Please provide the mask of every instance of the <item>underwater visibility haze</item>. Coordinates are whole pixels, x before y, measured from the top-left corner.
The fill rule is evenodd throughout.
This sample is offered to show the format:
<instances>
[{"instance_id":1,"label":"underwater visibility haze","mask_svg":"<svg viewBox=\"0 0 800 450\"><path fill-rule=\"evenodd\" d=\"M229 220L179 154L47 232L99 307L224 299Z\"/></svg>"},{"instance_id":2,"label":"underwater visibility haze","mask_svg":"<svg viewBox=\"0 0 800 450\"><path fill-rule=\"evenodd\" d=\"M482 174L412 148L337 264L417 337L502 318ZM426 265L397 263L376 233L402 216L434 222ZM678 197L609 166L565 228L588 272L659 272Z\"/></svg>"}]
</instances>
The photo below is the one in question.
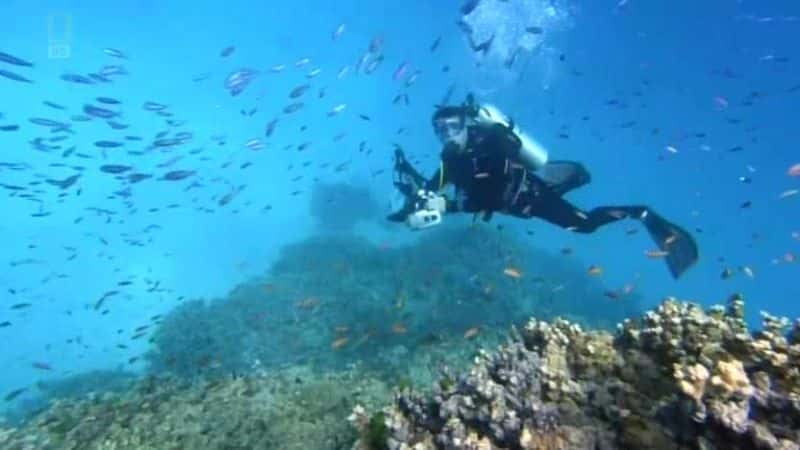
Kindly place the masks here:
<instances>
[{"instance_id":1,"label":"underwater visibility haze","mask_svg":"<svg viewBox=\"0 0 800 450\"><path fill-rule=\"evenodd\" d=\"M641 1L637 0L246 1L208 2L133 0L118 2L5 0L0 45L0 448L120 448L431 449L800 448L800 265L800 129L800 3L788 0Z\"/></svg>"}]
</instances>

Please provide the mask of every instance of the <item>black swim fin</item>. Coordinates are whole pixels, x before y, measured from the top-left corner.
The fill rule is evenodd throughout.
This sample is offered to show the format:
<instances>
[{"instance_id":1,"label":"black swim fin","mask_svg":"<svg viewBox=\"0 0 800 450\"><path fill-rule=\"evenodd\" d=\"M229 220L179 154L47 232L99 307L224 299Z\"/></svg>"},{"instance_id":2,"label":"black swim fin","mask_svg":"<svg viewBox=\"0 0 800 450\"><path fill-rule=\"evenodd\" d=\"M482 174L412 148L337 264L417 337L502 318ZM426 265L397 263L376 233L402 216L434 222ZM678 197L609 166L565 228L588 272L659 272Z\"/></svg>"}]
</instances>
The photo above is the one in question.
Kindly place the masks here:
<instances>
[{"instance_id":1,"label":"black swim fin","mask_svg":"<svg viewBox=\"0 0 800 450\"><path fill-rule=\"evenodd\" d=\"M677 279L687 270L696 263L699 258L699 253L697 245L694 239L687 231L668 221L651 210L648 210L646 215L642 220L651 237L657 244L660 250L666 253L665 258L670 271L674 278Z\"/></svg>"}]
</instances>

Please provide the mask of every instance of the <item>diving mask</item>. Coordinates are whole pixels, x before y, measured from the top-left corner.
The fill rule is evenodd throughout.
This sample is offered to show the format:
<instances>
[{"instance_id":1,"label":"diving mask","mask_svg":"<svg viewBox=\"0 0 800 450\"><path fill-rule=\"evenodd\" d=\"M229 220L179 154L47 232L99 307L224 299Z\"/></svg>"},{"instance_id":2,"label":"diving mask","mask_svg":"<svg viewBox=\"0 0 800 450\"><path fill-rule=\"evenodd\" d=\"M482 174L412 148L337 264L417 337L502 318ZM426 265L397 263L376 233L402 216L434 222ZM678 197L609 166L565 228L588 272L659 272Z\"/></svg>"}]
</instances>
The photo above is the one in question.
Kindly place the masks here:
<instances>
[{"instance_id":1,"label":"diving mask","mask_svg":"<svg viewBox=\"0 0 800 450\"><path fill-rule=\"evenodd\" d=\"M458 117L447 117L436 121L434 126L437 137L443 142L449 142L458 140L460 136L462 136L465 131L465 121Z\"/></svg>"}]
</instances>

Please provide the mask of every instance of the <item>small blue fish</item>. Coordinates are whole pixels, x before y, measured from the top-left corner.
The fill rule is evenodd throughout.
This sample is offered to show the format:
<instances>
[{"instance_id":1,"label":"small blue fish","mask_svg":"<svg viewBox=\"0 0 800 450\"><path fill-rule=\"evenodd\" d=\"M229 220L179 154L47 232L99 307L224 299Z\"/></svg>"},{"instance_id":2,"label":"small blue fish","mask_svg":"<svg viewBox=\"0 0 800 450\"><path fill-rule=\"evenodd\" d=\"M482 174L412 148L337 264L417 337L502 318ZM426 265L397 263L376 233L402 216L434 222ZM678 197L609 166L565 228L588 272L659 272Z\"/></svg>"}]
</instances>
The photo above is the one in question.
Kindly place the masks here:
<instances>
[{"instance_id":1,"label":"small blue fish","mask_svg":"<svg viewBox=\"0 0 800 450\"><path fill-rule=\"evenodd\" d=\"M0 76L16 81L30 83L32 83L32 81L13 72L8 71L0 69Z\"/></svg>"},{"instance_id":2,"label":"small blue fish","mask_svg":"<svg viewBox=\"0 0 800 450\"><path fill-rule=\"evenodd\" d=\"M122 103L118 100L113 98L107 97L97 97L96 100L97 102L110 105L116 105Z\"/></svg>"},{"instance_id":3,"label":"small blue fish","mask_svg":"<svg viewBox=\"0 0 800 450\"><path fill-rule=\"evenodd\" d=\"M32 63L9 54L0 51L0 62L8 63L14 65L28 67L33 67Z\"/></svg>"},{"instance_id":4,"label":"small blue fish","mask_svg":"<svg viewBox=\"0 0 800 450\"><path fill-rule=\"evenodd\" d=\"M94 84L94 82L89 78L85 76L76 74L68 73L63 74L59 77L65 81L74 83L83 84Z\"/></svg>"},{"instance_id":5,"label":"small blue fish","mask_svg":"<svg viewBox=\"0 0 800 450\"><path fill-rule=\"evenodd\" d=\"M104 53L110 56L122 59L127 59L127 55L123 52L120 50L113 48L107 48L103 49Z\"/></svg>"},{"instance_id":6,"label":"small blue fish","mask_svg":"<svg viewBox=\"0 0 800 450\"><path fill-rule=\"evenodd\" d=\"M10 402L22 394L26 391L27 391L27 388L21 388L11 391L5 395L4 400L6 402ZM3 322L0 326L9 326L11 322Z\"/></svg>"},{"instance_id":7,"label":"small blue fish","mask_svg":"<svg viewBox=\"0 0 800 450\"><path fill-rule=\"evenodd\" d=\"M57 128L69 127L69 125L67 124L50 119L44 118L35 117L29 119L30 122L37 125L48 127L59 127Z\"/></svg>"},{"instance_id":8,"label":"small blue fish","mask_svg":"<svg viewBox=\"0 0 800 450\"><path fill-rule=\"evenodd\" d=\"M50 101L43 101L43 104L46 106L56 109L60 110L64 110L67 108L63 106Z\"/></svg>"},{"instance_id":9,"label":"small blue fish","mask_svg":"<svg viewBox=\"0 0 800 450\"><path fill-rule=\"evenodd\" d=\"M161 179L162 180L172 181L176 181L184 179L193 175L197 172L189 170L177 170L175 171L171 171L165 174Z\"/></svg>"},{"instance_id":10,"label":"small blue fish","mask_svg":"<svg viewBox=\"0 0 800 450\"><path fill-rule=\"evenodd\" d=\"M167 108L167 106L159 103L150 101L146 101L143 105L143 109L150 111L159 111L163 110Z\"/></svg>"},{"instance_id":11,"label":"small blue fish","mask_svg":"<svg viewBox=\"0 0 800 450\"><path fill-rule=\"evenodd\" d=\"M107 164L109 165L104 165L100 167L100 171L107 173L113 174L117 174L125 172L131 170L132 168L131 166L115 164Z\"/></svg>"},{"instance_id":12,"label":"small blue fish","mask_svg":"<svg viewBox=\"0 0 800 450\"><path fill-rule=\"evenodd\" d=\"M94 145L101 148L114 148L122 146L123 144L119 142L105 140L95 141Z\"/></svg>"},{"instance_id":13,"label":"small blue fish","mask_svg":"<svg viewBox=\"0 0 800 450\"><path fill-rule=\"evenodd\" d=\"M95 106L86 104L88 105L84 105L83 112L88 115L100 118L106 119L114 117L118 114L117 113L108 109Z\"/></svg>"}]
</instances>

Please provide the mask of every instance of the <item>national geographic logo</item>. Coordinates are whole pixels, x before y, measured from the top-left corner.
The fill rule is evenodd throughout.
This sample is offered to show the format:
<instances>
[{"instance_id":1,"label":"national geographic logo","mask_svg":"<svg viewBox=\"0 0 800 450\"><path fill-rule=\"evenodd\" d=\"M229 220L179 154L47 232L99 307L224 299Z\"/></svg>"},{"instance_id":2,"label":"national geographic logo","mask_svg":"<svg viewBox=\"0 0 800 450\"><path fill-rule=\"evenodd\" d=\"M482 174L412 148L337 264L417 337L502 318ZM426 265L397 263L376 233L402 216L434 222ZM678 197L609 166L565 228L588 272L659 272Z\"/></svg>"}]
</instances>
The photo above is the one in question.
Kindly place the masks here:
<instances>
[{"instance_id":1,"label":"national geographic logo","mask_svg":"<svg viewBox=\"0 0 800 450\"><path fill-rule=\"evenodd\" d=\"M71 55L72 31L72 17L70 13L52 12L47 15L48 45L48 58L53 59L68 59Z\"/></svg>"}]
</instances>

